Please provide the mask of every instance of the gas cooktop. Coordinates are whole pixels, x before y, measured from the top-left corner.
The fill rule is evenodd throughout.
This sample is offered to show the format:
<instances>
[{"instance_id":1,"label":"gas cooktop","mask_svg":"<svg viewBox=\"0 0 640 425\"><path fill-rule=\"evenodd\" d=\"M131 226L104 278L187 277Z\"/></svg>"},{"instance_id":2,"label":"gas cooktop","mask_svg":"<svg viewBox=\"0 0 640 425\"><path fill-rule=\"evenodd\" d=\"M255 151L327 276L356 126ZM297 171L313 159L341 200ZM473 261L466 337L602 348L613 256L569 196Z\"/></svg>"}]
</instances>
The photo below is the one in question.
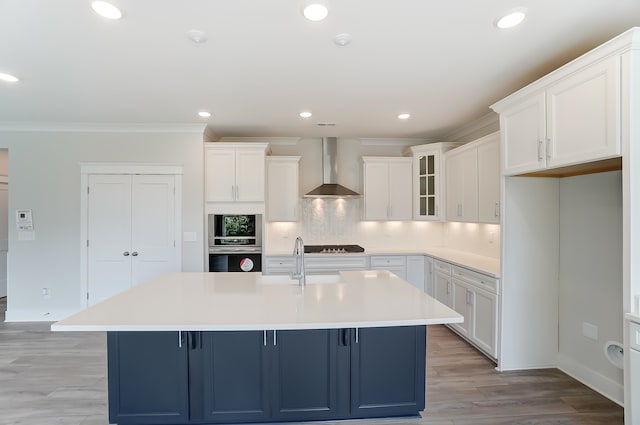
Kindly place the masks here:
<instances>
[{"instance_id":1,"label":"gas cooktop","mask_svg":"<svg viewBox=\"0 0 640 425\"><path fill-rule=\"evenodd\" d=\"M305 254L306 253L340 254L345 253L360 253L364 252L364 248L358 245L305 245L304 250Z\"/></svg>"}]
</instances>

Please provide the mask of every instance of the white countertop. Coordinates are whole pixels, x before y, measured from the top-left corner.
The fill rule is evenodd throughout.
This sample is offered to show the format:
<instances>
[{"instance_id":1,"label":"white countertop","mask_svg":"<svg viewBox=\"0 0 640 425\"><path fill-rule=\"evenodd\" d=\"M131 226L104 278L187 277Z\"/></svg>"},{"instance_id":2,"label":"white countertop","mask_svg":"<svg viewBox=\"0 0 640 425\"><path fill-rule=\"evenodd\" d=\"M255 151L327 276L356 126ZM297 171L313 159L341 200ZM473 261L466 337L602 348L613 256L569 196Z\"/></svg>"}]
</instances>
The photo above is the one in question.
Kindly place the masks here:
<instances>
[{"instance_id":1,"label":"white countertop","mask_svg":"<svg viewBox=\"0 0 640 425\"><path fill-rule=\"evenodd\" d=\"M376 249L368 249L364 252L360 253L346 254L305 254L305 256L313 256L321 257L355 255L359 256L372 255L425 255L439 259L496 278L500 278L501 272L499 259L491 257L483 256L449 248L428 248L420 250L412 250L408 249L402 250ZM264 256L291 256L291 252L277 251L276 250L264 252Z\"/></svg>"},{"instance_id":2,"label":"white countertop","mask_svg":"<svg viewBox=\"0 0 640 425\"><path fill-rule=\"evenodd\" d=\"M259 273L200 273L194 272L172 273L159 276L52 325L52 331L197 331L266 330L352 328L422 325L463 322L462 316L388 271L350 271L327 277L308 276L309 281L304 289L288 280L288 276L263 276ZM337 283L310 283L330 279L341 280Z\"/></svg>"}]
</instances>

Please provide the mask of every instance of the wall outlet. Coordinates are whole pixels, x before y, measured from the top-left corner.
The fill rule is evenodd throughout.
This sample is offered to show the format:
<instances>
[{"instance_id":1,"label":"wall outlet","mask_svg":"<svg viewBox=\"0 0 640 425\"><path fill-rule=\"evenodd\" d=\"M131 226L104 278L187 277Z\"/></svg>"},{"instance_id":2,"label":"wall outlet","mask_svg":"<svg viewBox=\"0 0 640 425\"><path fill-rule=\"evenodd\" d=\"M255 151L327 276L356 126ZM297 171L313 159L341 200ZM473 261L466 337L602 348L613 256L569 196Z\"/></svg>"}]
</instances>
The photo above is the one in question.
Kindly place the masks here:
<instances>
[{"instance_id":1,"label":"wall outlet","mask_svg":"<svg viewBox=\"0 0 640 425\"><path fill-rule=\"evenodd\" d=\"M44 288L42 288L41 293L43 298L50 298L51 294L50 289L46 287Z\"/></svg>"},{"instance_id":2,"label":"wall outlet","mask_svg":"<svg viewBox=\"0 0 640 425\"><path fill-rule=\"evenodd\" d=\"M490 232L489 235L489 244L493 244L495 239L495 232Z\"/></svg>"},{"instance_id":3,"label":"wall outlet","mask_svg":"<svg viewBox=\"0 0 640 425\"><path fill-rule=\"evenodd\" d=\"M584 337L597 341L598 339L598 327L592 324L585 322L583 322L582 327L582 332Z\"/></svg>"}]
</instances>

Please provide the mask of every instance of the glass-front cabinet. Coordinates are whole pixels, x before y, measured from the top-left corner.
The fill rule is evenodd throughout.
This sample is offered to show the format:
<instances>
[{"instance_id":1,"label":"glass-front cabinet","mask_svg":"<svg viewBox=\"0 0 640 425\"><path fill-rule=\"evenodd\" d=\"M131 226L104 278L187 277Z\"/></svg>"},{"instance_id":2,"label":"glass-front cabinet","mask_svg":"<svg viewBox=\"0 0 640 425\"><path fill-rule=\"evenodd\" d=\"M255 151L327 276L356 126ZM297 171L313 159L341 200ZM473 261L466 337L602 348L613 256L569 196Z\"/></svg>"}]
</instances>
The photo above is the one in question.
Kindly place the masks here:
<instances>
[{"instance_id":1,"label":"glass-front cabinet","mask_svg":"<svg viewBox=\"0 0 640 425\"><path fill-rule=\"evenodd\" d=\"M444 189L444 153L460 145L460 143L432 143L422 145L409 147L407 153L413 157L414 165L413 194L413 220L426 220L439 221L445 218L443 197Z\"/></svg>"}]
</instances>

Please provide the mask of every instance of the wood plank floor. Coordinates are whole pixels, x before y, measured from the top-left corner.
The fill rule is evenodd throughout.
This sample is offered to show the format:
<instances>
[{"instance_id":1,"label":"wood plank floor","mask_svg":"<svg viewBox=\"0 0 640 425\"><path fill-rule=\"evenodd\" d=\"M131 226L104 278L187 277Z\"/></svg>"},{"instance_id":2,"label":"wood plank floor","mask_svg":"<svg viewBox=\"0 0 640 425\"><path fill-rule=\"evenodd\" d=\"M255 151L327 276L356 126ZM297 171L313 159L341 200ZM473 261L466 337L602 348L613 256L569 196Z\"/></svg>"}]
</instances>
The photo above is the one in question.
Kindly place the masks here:
<instances>
[{"instance_id":1,"label":"wood plank floor","mask_svg":"<svg viewBox=\"0 0 640 425\"><path fill-rule=\"evenodd\" d=\"M428 333L427 409L420 418L350 421L344 423L392 425L498 425L509 424L532 425L564 425L623 424L623 409L557 370L497 373L493 364L444 326L430 326ZM0 425L107 425L105 334L101 333L51 333L48 323L0 323ZM7 302L0 298L0 309L3 313Z\"/></svg>"}]
</instances>

